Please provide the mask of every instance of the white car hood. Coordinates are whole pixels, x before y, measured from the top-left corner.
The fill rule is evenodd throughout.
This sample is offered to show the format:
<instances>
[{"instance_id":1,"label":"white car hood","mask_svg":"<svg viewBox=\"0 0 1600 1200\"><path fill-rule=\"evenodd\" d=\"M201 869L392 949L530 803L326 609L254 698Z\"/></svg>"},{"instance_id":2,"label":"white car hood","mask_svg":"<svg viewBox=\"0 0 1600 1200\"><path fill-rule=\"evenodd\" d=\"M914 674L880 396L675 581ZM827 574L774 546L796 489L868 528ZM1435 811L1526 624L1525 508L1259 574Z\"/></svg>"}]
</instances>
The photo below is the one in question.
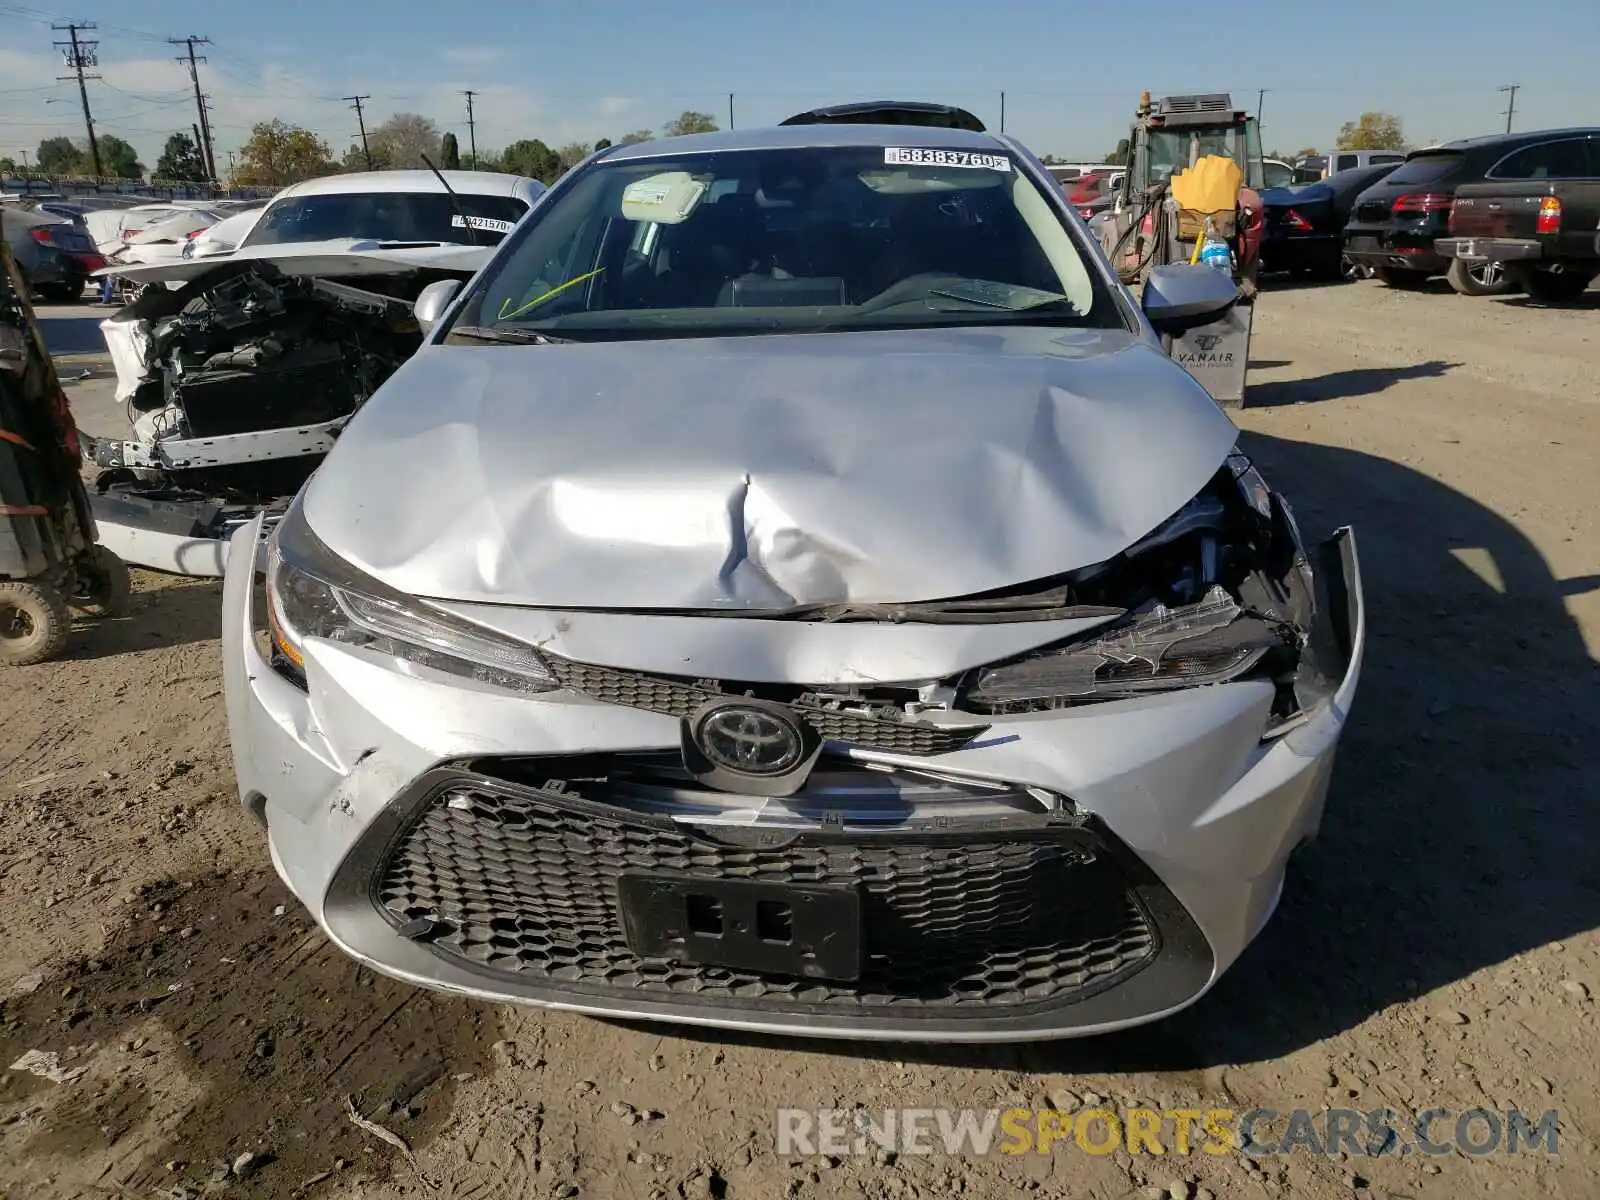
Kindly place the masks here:
<instances>
[{"instance_id":1,"label":"white car hood","mask_svg":"<svg viewBox=\"0 0 1600 1200\"><path fill-rule=\"evenodd\" d=\"M1227 458L1238 433L1200 385L1152 344L1123 331L1035 327L751 336L535 346L425 346L353 418L303 496L306 521L334 553L393 588L441 600L591 609L784 610L819 603L902 603L965 596L1046 578L1115 556L1189 501Z\"/></svg>"},{"instance_id":2,"label":"white car hood","mask_svg":"<svg viewBox=\"0 0 1600 1200\"><path fill-rule=\"evenodd\" d=\"M345 276L403 273L423 269L435 269L474 274L492 255L493 247L450 244L397 243L358 239L342 239L324 242L245 246L229 254L143 265L109 267L94 274L116 276L138 282L189 281L228 262L247 261L267 262L286 274L330 278Z\"/></svg>"}]
</instances>

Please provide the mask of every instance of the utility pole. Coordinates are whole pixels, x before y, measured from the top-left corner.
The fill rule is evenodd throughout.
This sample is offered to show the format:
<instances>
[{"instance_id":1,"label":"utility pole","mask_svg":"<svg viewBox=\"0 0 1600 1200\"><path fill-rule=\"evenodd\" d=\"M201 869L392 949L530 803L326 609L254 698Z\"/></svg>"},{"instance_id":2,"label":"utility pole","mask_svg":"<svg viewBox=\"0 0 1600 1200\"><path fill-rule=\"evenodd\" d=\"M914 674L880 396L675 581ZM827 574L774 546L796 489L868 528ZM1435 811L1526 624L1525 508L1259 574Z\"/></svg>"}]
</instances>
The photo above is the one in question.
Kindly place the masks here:
<instances>
[{"instance_id":1,"label":"utility pole","mask_svg":"<svg viewBox=\"0 0 1600 1200\"><path fill-rule=\"evenodd\" d=\"M92 160L97 179L103 174L96 136L90 111L85 83L86 79L100 79L98 75L85 76L83 68L97 66L97 42L80 42L78 36L79 31L91 31L97 28L96 24L79 22L50 26L53 31L68 31L69 42L56 41L54 45L62 49L66 65L75 71L75 77L78 83ZM71 77L58 77L58 81L70 81Z\"/></svg>"},{"instance_id":2,"label":"utility pole","mask_svg":"<svg viewBox=\"0 0 1600 1200\"><path fill-rule=\"evenodd\" d=\"M728 95L728 126L731 131L735 128L734 95L731 91Z\"/></svg>"},{"instance_id":3,"label":"utility pole","mask_svg":"<svg viewBox=\"0 0 1600 1200\"><path fill-rule=\"evenodd\" d=\"M1257 123L1258 135L1260 135L1263 128L1262 112L1264 111L1264 99L1267 89L1262 88L1258 90Z\"/></svg>"},{"instance_id":4,"label":"utility pole","mask_svg":"<svg viewBox=\"0 0 1600 1200\"><path fill-rule=\"evenodd\" d=\"M1496 90L1502 93L1509 93L1508 107L1505 113L1506 119L1505 133L1509 134L1512 130L1512 125L1515 109L1516 94L1520 87L1517 83L1500 87Z\"/></svg>"},{"instance_id":5,"label":"utility pole","mask_svg":"<svg viewBox=\"0 0 1600 1200\"><path fill-rule=\"evenodd\" d=\"M370 95L355 95L342 98L350 102L357 115L363 153L367 170L374 169L364 122L363 102L371 98Z\"/></svg>"},{"instance_id":6,"label":"utility pole","mask_svg":"<svg viewBox=\"0 0 1600 1200\"><path fill-rule=\"evenodd\" d=\"M1004 90L999 92L1000 112L999 129L1001 133L1005 133L1006 109L1006 94Z\"/></svg>"},{"instance_id":7,"label":"utility pole","mask_svg":"<svg viewBox=\"0 0 1600 1200\"><path fill-rule=\"evenodd\" d=\"M467 115L469 130L469 148L471 164L471 169L477 170L477 161L475 135L474 97L478 92L469 89L462 92L466 99Z\"/></svg>"},{"instance_id":8,"label":"utility pole","mask_svg":"<svg viewBox=\"0 0 1600 1200\"><path fill-rule=\"evenodd\" d=\"M217 176L209 123L198 77L197 65L207 61L204 56L196 58L195 49L196 44L209 44L211 39L192 35L184 38L168 38L170 44L186 46L187 54L178 58L179 63L187 63L193 84L199 119L199 125L202 141L200 148L209 179L215 184Z\"/></svg>"},{"instance_id":9,"label":"utility pole","mask_svg":"<svg viewBox=\"0 0 1600 1200\"><path fill-rule=\"evenodd\" d=\"M229 164L228 171L228 183L231 188L233 183L235 168L235 152L229 151L227 152Z\"/></svg>"}]
</instances>

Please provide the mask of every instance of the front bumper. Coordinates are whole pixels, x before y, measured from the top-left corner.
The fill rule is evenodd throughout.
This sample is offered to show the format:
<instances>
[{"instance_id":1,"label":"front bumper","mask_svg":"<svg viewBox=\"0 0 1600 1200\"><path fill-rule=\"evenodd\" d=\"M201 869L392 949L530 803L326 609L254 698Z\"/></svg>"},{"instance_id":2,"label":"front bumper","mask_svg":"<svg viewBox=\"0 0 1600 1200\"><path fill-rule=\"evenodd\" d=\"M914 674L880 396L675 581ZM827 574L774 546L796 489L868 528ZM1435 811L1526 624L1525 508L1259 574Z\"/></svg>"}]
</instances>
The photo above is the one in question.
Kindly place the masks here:
<instances>
[{"instance_id":1,"label":"front bumper","mask_svg":"<svg viewBox=\"0 0 1600 1200\"><path fill-rule=\"evenodd\" d=\"M810 828L775 830L754 819L714 825L634 804L622 786L598 800L564 781L593 767L668 755L680 744L677 719L560 691L532 697L397 670L364 651L314 641L307 649L308 692L279 675L260 653L255 574L258 525L236 534L224 587L226 702L243 802L266 824L275 868L335 942L355 958L394 978L466 996L622 1017L847 1038L1001 1041L1093 1034L1157 1019L1195 1002L1238 956L1275 909L1288 855L1318 828L1336 746L1356 687L1366 633L1354 536L1344 530L1320 553L1328 634L1341 649L1342 679L1295 729L1263 742L1273 688L1251 681L996 720L981 739L933 758L851 751L879 771L930 769L977 787L1045 788L1070 799L1070 808L1032 817L959 817L870 828L825 814ZM863 908L861 977L849 984L698 966L631 950L619 924L618 877L662 872L714 881L747 879L855 888ZM806 626L776 622L785 637L806 637ZM430 928L430 912L453 917Z\"/></svg>"},{"instance_id":2,"label":"front bumper","mask_svg":"<svg viewBox=\"0 0 1600 1200\"><path fill-rule=\"evenodd\" d=\"M1483 238L1464 237L1439 239L1433 244L1438 253L1446 258L1473 261L1490 261L1501 262L1537 259L1543 256L1543 245L1533 239Z\"/></svg>"}]
</instances>

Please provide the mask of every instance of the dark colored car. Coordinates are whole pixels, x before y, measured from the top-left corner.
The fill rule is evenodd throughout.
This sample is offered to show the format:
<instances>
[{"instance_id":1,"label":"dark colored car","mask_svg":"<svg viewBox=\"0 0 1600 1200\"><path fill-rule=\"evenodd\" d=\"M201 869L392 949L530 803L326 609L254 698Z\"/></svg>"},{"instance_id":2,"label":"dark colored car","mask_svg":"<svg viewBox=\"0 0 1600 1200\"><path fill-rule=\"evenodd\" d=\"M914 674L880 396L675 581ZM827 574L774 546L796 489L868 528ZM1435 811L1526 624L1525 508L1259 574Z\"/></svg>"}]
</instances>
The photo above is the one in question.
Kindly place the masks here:
<instances>
[{"instance_id":1,"label":"dark colored car","mask_svg":"<svg viewBox=\"0 0 1600 1200\"><path fill-rule=\"evenodd\" d=\"M79 298L90 273L106 264L84 227L47 214L6 206L0 220L14 256L31 289L44 299L54 302L69 302Z\"/></svg>"},{"instance_id":2,"label":"dark colored car","mask_svg":"<svg viewBox=\"0 0 1600 1200\"><path fill-rule=\"evenodd\" d=\"M1264 221L1261 268L1266 271L1285 271L1308 274L1318 278L1337 279L1345 276L1348 264L1344 256L1344 229L1360 193L1396 170L1400 164L1386 164L1347 170L1320 182L1268 189L1261 193Z\"/></svg>"},{"instance_id":3,"label":"dark colored car","mask_svg":"<svg viewBox=\"0 0 1600 1200\"><path fill-rule=\"evenodd\" d=\"M1462 186L1457 192L1449 223L1450 237L1439 240L1435 249L1455 260L1472 265L1501 267L1511 282L1542 303L1576 300L1600 272L1600 128L1583 131L1562 131L1511 153L1490 169L1486 181Z\"/></svg>"},{"instance_id":4,"label":"dark colored car","mask_svg":"<svg viewBox=\"0 0 1600 1200\"><path fill-rule=\"evenodd\" d=\"M1435 243L1449 234L1448 224L1457 187L1485 180L1496 166L1524 147L1548 141L1559 132L1582 137L1588 130L1554 131L1547 130L1465 139L1414 152L1394 173L1360 195L1345 233L1345 253L1351 260L1369 266L1389 286L1415 288L1434 276L1447 275L1452 287L1465 294L1487 294L1508 289L1498 264L1449 258L1438 251Z\"/></svg>"}]
</instances>

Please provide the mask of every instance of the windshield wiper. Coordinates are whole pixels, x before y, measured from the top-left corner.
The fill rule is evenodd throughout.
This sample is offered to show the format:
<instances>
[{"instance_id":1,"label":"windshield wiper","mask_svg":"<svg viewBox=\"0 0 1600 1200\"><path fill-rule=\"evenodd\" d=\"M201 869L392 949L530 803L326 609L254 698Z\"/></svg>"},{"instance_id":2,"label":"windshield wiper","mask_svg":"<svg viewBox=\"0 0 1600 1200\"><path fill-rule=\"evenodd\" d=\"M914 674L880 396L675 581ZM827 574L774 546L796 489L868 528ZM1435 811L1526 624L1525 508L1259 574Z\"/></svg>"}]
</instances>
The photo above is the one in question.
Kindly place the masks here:
<instances>
[{"instance_id":1,"label":"windshield wiper","mask_svg":"<svg viewBox=\"0 0 1600 1200\"><path fill-rule=\"evenodd\" d=\"M530 329L508 326L460 326L449 329L446 340L459 336L467 339L508 344L549 345L572 343L575 339L560 337Z\"/></svg>"},{"instance_id":2,"label":"windshield wiper","mask_svg":"<svg viewBox=\"0 0 1600 1200\"><path fill-rule=\"evenodd\" d=\"M1061 306L1068 314L1080 315L1076 306L1068 296L1057 294L1033 294L1022 298L1012 297L1005 300L939 289L928 292L930 310L938 312L963 311L935 305L930 302L933 297L956 301L962 304L984 309L1007 312L1024 312Z\"/></svg>"}]
</instances>

